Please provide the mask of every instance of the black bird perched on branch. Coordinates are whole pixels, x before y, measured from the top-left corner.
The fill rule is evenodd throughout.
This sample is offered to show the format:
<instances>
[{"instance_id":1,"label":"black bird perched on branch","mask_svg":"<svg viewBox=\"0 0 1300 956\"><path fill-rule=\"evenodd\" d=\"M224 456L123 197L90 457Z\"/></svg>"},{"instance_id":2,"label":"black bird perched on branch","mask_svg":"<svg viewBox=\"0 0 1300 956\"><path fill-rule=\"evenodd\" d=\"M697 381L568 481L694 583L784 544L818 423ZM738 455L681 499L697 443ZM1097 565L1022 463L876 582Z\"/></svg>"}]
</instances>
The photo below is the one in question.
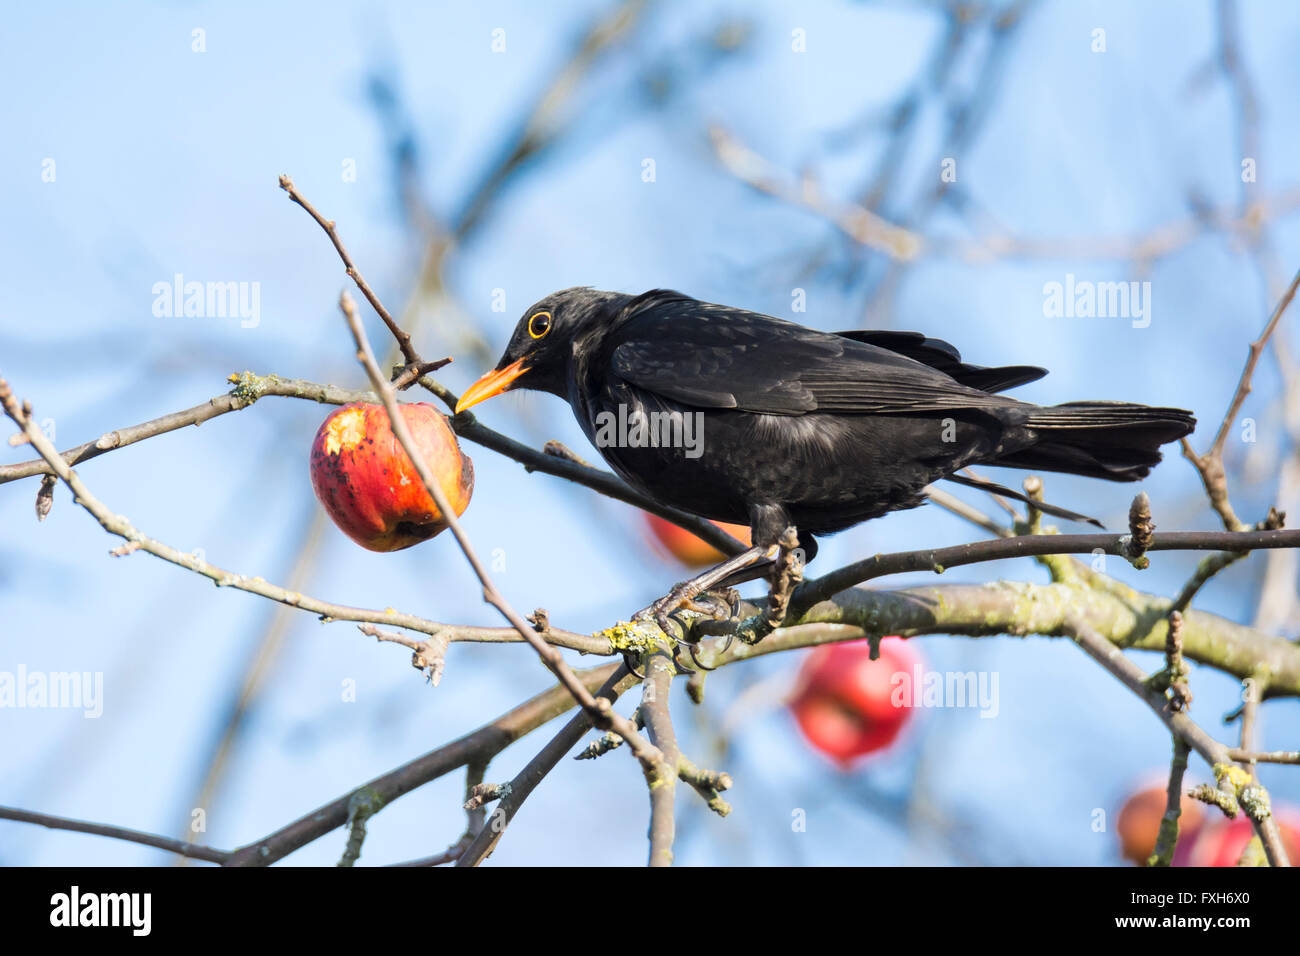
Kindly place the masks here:
<instances>
[{"instance_id":1,"label":"black bird perched on branch","mask_svg":"<svg viewBox=\"0 0 1300 956\"><path fill-rule=\"evenodd\" d=\"M510 388L547 391L568 401L581 427L615 472L649 497L703 517L751 526L753 548L678 588L647 611L664 625L666 614L755 564L774 561L787 583L800 575L787 564L796 545L811 560L817 535L831 534L887 512L921 505L927 485L945 478L1025 500L1018 492L953 474L968 465L984 464L1061 472L1119 481L1141 480L1161 459L1160 446L1191 433L1196 421L1186 410L1091 400L1044 407L996 394L1040 378L1047 370L1029 365L986 368L963 363L955 347L919 333L886 331L819 332L775 317L703 302L673 291L653 290L636 296L581 287L556 292L526 310L495 370L481 377L459 400L457 413ZM1035 501L1044 512L1072 519L1093 519ZM785 606L774 585L771 622L778 623Z\"/></svg>"}]
</instances>

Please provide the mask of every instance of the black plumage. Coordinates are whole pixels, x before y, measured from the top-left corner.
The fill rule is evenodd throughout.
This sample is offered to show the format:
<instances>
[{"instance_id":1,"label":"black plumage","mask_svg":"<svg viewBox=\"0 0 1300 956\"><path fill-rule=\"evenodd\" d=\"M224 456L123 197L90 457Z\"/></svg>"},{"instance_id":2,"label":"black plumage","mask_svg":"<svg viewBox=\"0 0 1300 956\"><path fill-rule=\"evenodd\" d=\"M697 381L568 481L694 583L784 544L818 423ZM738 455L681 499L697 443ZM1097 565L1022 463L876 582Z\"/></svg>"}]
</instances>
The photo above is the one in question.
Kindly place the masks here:
<instances>
[{"instance_id":1,"label":"black plumage","mask_svg":"<svg viewBox=\"0 0 1300 956\"><path fill-rule=\"evenodd\" d=\"M953 345L917 333L885 331L820 332L780 319L657 289L637 296L577 287L550 295L525 312L497 367L466 392L458 411L506 389L520 387L550 392L568 401L580 425L615 472L655 500L705 517L751 525L755 545L770 546L793 524L806 548L813 536L834 533L865 520L923 503L925 487L969 465L1001 465L1124 481L1141 480L1161 459L1160 446L1190 433L1196 422L1188 411L1116 402L1076 402L1042 408L998 393L1047 374L1033 366L981 367L965 363ZM637 412L690 416L703 427L699 447L632 446L600 430L621 412L631 422Z\"/></svg>"}]
</instances>

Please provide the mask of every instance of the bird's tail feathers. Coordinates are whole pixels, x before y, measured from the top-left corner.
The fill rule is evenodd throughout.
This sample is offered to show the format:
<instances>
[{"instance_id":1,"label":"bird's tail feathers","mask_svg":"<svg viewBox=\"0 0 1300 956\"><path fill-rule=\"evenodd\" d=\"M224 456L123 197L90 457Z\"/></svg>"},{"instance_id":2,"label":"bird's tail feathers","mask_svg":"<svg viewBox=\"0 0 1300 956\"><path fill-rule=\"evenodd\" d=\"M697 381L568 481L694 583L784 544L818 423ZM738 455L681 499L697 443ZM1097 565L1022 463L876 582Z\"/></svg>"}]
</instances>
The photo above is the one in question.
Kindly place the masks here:
<instances>
[{"instance_id":1,"label":"bird's tail feathers","mask_svg":"<svg viewBox=\"0 0 1300 956\"><path fill-rule=\"evenodd\" d=\"M1060 472L1115 481L1135 481L1146 477L1150 469L1162 460L1160 446L1184 437L1194 429L1196 422L1192 413L1181 409L1154 407L1128 403L1091 401L1036 408L1025 423L1037 438L1034 444L999 458L995 464L1027 469Z\"/></svg>"}]
</instances>

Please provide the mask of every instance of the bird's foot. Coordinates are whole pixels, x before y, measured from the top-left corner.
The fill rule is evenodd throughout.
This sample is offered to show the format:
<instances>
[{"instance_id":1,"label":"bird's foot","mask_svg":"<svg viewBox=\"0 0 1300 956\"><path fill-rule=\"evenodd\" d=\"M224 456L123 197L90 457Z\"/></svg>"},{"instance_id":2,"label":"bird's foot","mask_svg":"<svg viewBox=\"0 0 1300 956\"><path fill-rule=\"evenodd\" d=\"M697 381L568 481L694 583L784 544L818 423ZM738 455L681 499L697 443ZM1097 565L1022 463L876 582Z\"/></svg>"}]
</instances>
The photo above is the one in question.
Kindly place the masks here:
<instances>
[{"instance_id":1,"label":"bird's foot","mask_svg":"<svg viewBox=\"0 0 1300 956\"><path fill-rule=\"evenodd\" d=\"M633 620L642 622L653 621L670 637L674 633L669 624L669 615L683 609L689 610L709 618L718 617L720 603L738 604L738 595L733 601L729 595L725 602L718 602L707 596L733 573L758 562L767 556L767 549L760 547L753 547L688 581L679 583L666 595L633 616ZM704 603L696 599L706 595ZM728 595L732 593L730 589L726 589Z\"/></svg>"},{"instance_id":2,"label":"bird's foot","mask_svg":"<svg viewBox=\"0 0 1300 956\"><path fill-rule=\"evenodd\" d=\"M714 654L715 660L729 649L736 634L740 618L740 594L733 588L719 588L702 594L716 610L712 616L696 621L692 632L692 639L683 640L695 669L712 672L717 666L707 664L701 660L699 650L701 639L705 637L726 636L726 641ZM678 667L690 671L679 661Z\"/></svg>"},{"instance_id":3,"label":"bird's foot","mask_svg":"<svg viewBox=\"0 0 1300 956\"><path fill-rule=\"evenodd\" d=\"M686 638L693 629L683 622L675 629L670 622L670 616L682 610L690 611L700 616L696 633L734 634L735 624L728 624L738 615L740 604L739 595L733 588L720 586L733 574L759 562L776 557L776 546L769 548L754 546L688 581L677 584L667 595L633 615L633 621L641 623L653 622L669 639L679 639L686 644L697 667L707 670L707 665L701 664L693 641ZM679 668L690 670L678 662Z\"/></svg>"},{"instance_id":4,"label":"bird's foot","mask_svg":"<svg viewBox=\"0 0 1300 956\"><path fill-rule=\"evenodd\" d=\"M654 621L666 635L673 636L679 631L684 635L688 629L684 625L675 630L670 623L670 616L681 610L685 610L711 620L728 620L739 611L739 595L732 588L704 591L696 580L679 583L663 597L633 616L633 620L644 622Z\"/></svg>"},{"instance_id":5,"label":"bird's foot","mask_svg":"<svg viewBox=\"0 0 1300 956\"><path fill-rule=\"evenodd\" d=\"M672 637L680 633L680 643L685 645L695 668L707 671L715 668L701 661L698 650L699 636L692 639L687 636L693 632L684 622L678 621L678 628L671 629L670 617L678 611L685 610L700 615L701 619L696 622L695 629L698 634L706 636L727 636L728 640L718 653L723 653L729 648L735 632L740 609L740 594L733 588L718 588L692 593L691 581L676 585L668 594L634 616L634 620L646 622L653 620L666 635ZM675 662L680 672L693 673L693 669L675 656Z\"/></svg>"},{"instance_id":6,"label":"bird's foot","mask_svg":"<svg viewBox=\"0 0 1300 956\"><path fill-rule=\"evenodd\" d=\"M770 579L767 612L741 621L735 633L747 644L756 644L784 623L788 613L790 600L795 588L802 582L805 559L803 549L798 546L797 530L792 526L786 528L779 540Z\"/></svg>"},{"instance_id":7,"label":"bird's foot","mask_svg":"<svg viewBox=\"0 0 1300 956\"><path fill-rule=\"evenodd\" d=\"M798 544L798 536L795 528L791 526L786 528L779 542L780 548L772 573L772 585L769 592L767 622L772 629L779 627L784 621L788 611L790 598L796 586L803 581L804 555Z\"/></svg>"}]
</instances>

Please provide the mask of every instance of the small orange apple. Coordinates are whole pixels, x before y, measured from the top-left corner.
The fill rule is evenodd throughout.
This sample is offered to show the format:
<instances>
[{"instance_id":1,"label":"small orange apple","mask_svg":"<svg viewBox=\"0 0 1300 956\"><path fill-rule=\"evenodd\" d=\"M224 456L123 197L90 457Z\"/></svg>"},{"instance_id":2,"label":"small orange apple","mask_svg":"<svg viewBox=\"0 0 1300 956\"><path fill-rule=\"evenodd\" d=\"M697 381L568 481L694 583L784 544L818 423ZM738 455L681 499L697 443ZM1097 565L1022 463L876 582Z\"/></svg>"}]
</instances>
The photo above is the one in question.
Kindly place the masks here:
<instances>
[{"instance_id":1,"label":"small orange apple","mask_svg":"<svg viewBox=\"0 0 1300 956\"><path fill-rule=\"evenodd\" d=\"M667 520L646 512L645 516L649 530L656 540L675 558L688 567L709 567L725 560L725 555L695 534ZM713 524L737 538L748 547L750 541L750 529L745 526L712 520Z\"/></svg>"},{"instance_id":2,"label":"small orange apple","mask_svg":"<svg viewBox=\"0 0 1300 956\"><path fill-rule=\"evenodd\" d=\"M1167 784L1154 782L1131 795L1122 806L1116 819L1116 831L1120 840L1122 856L1139 866L1145 866L1155 847L1161 822L1167 806ZM1179 818L1179 847L1186 845L1203 822L1204 815L1201 804L1184 793L1180 802L1181 814Z\"/></svg>"},{"instance_id":3,"label":"small orange apple","mask_svg":"<svg viewBox=\"0 0 1300 956\"><path fill-rule=\"evenodd\" d=\"M379 404L355 403L337 409L322 424L312 446L310 464L312 485L319 500L338 528L367 550L383 552L405 549L433 537L448 525L392 430L385 408ZM445 416L426 403L399 405L400 411L417 447L457 516L463 513L470 501L473 487L473 467L470 458L462 453Z\"/></svg>"}]
</instances>

